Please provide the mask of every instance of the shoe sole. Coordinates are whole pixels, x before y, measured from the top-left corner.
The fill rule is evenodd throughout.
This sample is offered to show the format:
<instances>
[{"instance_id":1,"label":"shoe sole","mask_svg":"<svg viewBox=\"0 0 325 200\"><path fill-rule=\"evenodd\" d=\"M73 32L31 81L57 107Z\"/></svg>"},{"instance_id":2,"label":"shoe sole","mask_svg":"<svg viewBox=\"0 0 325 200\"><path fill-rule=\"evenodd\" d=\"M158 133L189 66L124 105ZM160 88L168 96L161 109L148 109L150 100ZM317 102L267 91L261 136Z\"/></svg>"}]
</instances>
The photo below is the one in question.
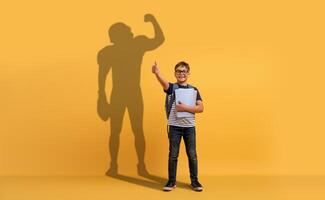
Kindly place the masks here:
<instances>
[{"instance_id":1,"label":"shoe sole","mask_svg":"<svg viewBox=\"0 0 325 200\"><path fill-rule=\"evenodd\" d=\"M165 187L164 186L163 191L171 191L176 188L176 185L172 187Z\"/></svg>"},{"instance_id":2,"label":"shoe sole","mask_svg":"<svg viewBox=\"0 0 325 200\"><path fill-rule=\"evenodd\" d=\"M203 191L203 188L201 187L195 187L191 186L191 188L195 191L199 192Z\"/></svg>"}]
</instances>

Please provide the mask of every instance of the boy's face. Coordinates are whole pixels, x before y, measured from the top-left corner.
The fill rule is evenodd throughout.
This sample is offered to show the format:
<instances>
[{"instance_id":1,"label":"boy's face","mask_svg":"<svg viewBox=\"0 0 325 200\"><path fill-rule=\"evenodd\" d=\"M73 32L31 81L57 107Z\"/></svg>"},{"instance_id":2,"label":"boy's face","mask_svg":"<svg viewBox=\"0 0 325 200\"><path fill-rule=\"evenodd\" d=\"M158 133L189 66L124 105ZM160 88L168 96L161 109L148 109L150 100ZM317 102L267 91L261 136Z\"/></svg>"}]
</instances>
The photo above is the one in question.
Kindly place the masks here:
<instances>
[{"instance_id":1,"label":"boy's face","mask_svg":"<svg viewBox=\"0 0 325 200\"><path fill-rule=\"evenodd\" d=\"M182 83L186 82L188 77L189 73L187 70L187 68L183 66L180 66L176 68L175 72L175 76L177 80L178 83Z\"/></svg>"}]
</instances>

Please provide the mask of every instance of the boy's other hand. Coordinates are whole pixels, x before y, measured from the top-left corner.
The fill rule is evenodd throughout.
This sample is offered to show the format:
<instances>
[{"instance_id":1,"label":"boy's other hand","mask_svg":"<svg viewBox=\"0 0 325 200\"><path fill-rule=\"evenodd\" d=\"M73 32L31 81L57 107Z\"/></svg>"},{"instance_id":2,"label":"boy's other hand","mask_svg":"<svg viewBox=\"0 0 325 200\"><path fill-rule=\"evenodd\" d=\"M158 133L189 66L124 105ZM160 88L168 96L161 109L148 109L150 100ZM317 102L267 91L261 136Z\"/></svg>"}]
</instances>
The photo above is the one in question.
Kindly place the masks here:
<instances>
[{"instance_id":1,"label":"boy's other hand","mask_svg":"<svg viewBox=\"0 0 325 200\"><path fill-rule=\"evenodd\" d=\"M181 102L179 100L177 105L176 103L176 111L181 112L186 111L187 105L186 105Z\"/></svg>"},{"instance_id":2,"label":"boy's other hand","mask_svg":"<svg viewBox=\"0 0 325 200\"><path fill-rule=\"evenodd\" d=\"M155 20L155 17L151 14L145 14L144 18L144 22L151 22Z\"/></svg>"},{"instance_id":3,"label":"boy's other hand","mask_svg":"<svg viewBox=\"0 0 325 200\"><path fill-rule=\"evenodd\" d=\"M154 64L152 67L152 73L156 74L159 73L159 69L157 65L156 60Z\"/></svg>"}]
</instances>

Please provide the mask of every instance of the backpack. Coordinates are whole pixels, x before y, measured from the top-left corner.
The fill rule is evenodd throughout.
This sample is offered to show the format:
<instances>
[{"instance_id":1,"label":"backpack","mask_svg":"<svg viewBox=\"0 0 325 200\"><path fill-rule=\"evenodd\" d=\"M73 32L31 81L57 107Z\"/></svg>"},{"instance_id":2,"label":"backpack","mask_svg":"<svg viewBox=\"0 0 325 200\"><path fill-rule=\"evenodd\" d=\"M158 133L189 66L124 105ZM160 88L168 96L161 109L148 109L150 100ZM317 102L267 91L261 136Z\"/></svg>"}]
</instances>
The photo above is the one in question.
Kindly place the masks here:
<instances>
[{"instance_id":1,"label":"backpack","mask_svg":"<svg viewBox=\"0 0 325 200\"><path fill-rule=\"evenodd\" d=\"M169 115L171 111L172 105L175 100L175 90L179 88L178 84L176 83L172 83L172 93L170 94L166 94L165 104L165 108L167 119L169 118ZM187 83L189 89L190 88L195 88L192 85L188 84Z\"/></svg>"}]
</instances>

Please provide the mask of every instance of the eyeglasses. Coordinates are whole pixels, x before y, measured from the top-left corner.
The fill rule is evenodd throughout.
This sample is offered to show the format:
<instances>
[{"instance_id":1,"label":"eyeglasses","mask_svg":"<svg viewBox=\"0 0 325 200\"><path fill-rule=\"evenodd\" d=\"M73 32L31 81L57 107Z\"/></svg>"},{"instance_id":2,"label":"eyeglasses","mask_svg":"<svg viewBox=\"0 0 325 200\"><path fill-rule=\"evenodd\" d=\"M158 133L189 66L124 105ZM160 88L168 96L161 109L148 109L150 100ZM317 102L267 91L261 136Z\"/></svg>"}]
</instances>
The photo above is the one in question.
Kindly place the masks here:
<instances>
[{"instance_id":1,"label":"eyeglasses","mask_svg":"<svg viewBox=\"0 0 325 200\"><path fill-rule=\"evenodd\" d=\"M175 71L177 74L181 74L181 73L185 74L189 73L185 70L177 70Z\"/></svg>"}]
</instances>

